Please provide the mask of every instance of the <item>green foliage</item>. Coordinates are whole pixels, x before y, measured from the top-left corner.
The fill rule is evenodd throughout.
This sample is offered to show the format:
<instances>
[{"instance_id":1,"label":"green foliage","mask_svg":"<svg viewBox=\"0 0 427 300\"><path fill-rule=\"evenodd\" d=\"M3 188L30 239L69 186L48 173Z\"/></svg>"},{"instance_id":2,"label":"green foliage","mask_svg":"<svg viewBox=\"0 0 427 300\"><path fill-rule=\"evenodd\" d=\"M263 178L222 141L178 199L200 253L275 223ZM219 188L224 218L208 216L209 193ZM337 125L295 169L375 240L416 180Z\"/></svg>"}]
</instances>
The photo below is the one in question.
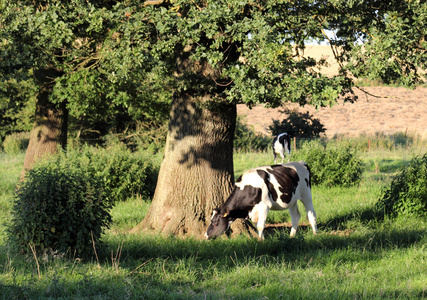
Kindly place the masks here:
<instances>
[{"instance_id":1,"label":"green foliage","mask_svg":"<svg viewBox=\"0 0 427 300\"><path fill-rule=\"evenodd\" d=\"M363 165L358 153L349 143L338 143L330 142L325 146L321 140L313 140L302 144L300 149L293 155L293 160L303 160L308 163L312 172L312 182L315 184L330 186L350 186L359 183L361 179L363 171Z\"/></svg>"},{"instance_id":2,"label":"green foliage","mask_svg":"<svg viewBox=\"0 0 427 300\"><path fill-rule=\"evenodd\" d=\"M52 160L43 162L27 173L25 181L20 184L12 212L12 222L9 228L9 237L21 253L30 254L34 251L39 254L53 255L66 253L70 256L89 257L93 252L93 242L98 246L104 228L108 227L111 221L111 216L109 212L112 206L112 199L108 194L101 176L86 172L86 170L65 161L60 156Z\"/></svg>"},{"instance_id":3,"label":"green foliage","mask_svg":"<svg viewBox=\"0 0 427 300\"><path fill-rule=\"evenodd\" d=\"M6 137L2 145L5 152L10 155L17 154L23 151L28 147L29 139L29 133L25 132L21 132L23 133L14 133L7 136Z\"/></svg>"},{"instance_id":4,"label":"green foliage","mask_svg":"<svg viewBox=\"0 0 427 300\"><path fill-rule=\"evenodd\" d=\"M384 189L381 196L376 205L377 209L385 214L394 216L399 215L404 215L427 216L427 153L420 157L414 157L408 165L397 175L393 179L389 186Z\"/></svg>"},{"instance_id":5,"label":"green foliage","mask_svg":"<svg viewBox=\"0 0 427 300\"><path fill-rule=\"evenodd\" d=\"M109 131L118 131L133 127L137 121L162 123L167 117L171 95L168 78L156 75L159 64L152 66L147 59L143 45L147 43L146 24L139 19L123 23L131 14L132 8L126 3L119 3L92 1L80 1L66 2L55 0L45 4L17 1L1 0L0 5L2 30L0 32L0 139L10 132L16 131L15 119L21 106L28 106L26 102L31 98L34 107L34 95L40 88L40 83L32 77L36 71L50 66L61 72L61 76L53 79L53 88L49 101L57 104L66 102L70 115L70 129L77 131L80 137L91 138L95 131L99 132L96 138ZM149 74L143 70L149 67L156 71ZM21 112L20 123L25 121ZM34 108L30 112L34 116ZM7 129L4 135L1 131Z\"/></svg>"},{"instance_id":6,"label":"green foliage","mask_svg":"<svg viewBox=\"0 0 427 300\"><path fill-rule=\"evenodd\" d=\"M34 123L35 101L35 94L36 92L33 80L19 81L15 79L11 79L10 82L6 83L4 89L5 87L3 94L0 87L0 143L8 135L15 132L30 131Z\"/></svg>"},{"instance_id":7,"label":"green foliage","mask_svg":"<svg viewBox=\"0 0 427 300\"><path fill-rule=\"evenodd\" d=\"M425 39L427 31L424 24L427 18L427 4L422 1L392 1L383 7L389 10L379 18L375 18L369 21L363 17L355 22L365 22L370 23L370 34L364 35L365 43L356 46L351 54L350 62L346 67L358 78L364 77L370 80L375 80L379 79L386 84L402 84L408 86L414 86L421 79L419 71L426 68L427 62L427 57L420 53L427 48L427 43Z\"/></svg>"},{"instance_id":8,"label":"green foliage","mask_svg":"<svg viewBox=\"0 0 427 300\"><path fill-rule=\"evenodd\" d=\"M125 144L127 148L131 149L133 151L137 150L138 151L147 152L153 154L157 154L163 151L166 141L168 126L167 122L160 124L149 124L142 122L137 122L137 126L134 131L130 131L121 133L115 135L121 143ZM104 137L108 139L108 135Z\"/></svg>"},{"instance_id":9,"label":"green foliage","mask_svg":"<svg viewBox=\"0 0 427 300\"><path fill-rule=\"evenodd\" d=\"M268 127L274 137L280 133L284 132L288 133L291 137L304 138L315 138L320 137L322 133L326 131L323 124L320 123L319 119L313 118L314 117L308 113L310 112L303 113L296 111L285 110L284 112L290 115L285 119L280 122L277 120L273 120L273 124Z\"/></svg>"},{"instance_id":10,"label":"green foliage","mask_svg":"<svg viewBox=\"0 0 427 300\"><path fill-rule=\"evenodd\" d=\"M83 170L87 173L102 178L104 188L113 202L119 201L123 201L132 196L140 196L147 199L153 195L156 185L159 166L154 165L150 157L145 152L135 152L133 153L122 144L118 143L109 145L105 148L90 147L86 146L81 150L71 150L63 158L64 162Z\"/></svg>"},{"instance_id":11,"label":"green foliage","mask_svg":"<svg viewBox=\"0 0 427 300\"><path fill-rule=\"evenodd\" d=\"M30 253L29 244L37 249L38 253L56 252L86 256L93 252L92 237L97 245L99 241L104 228L109 226L111 219L109 211L114 202L125 200L133 195L137 195L146 199L153 195L157 179L158 167L154 167L147 155L140 153L132 153L122 145L118 144L105 149L85 146L82 150L73 150L42 162L29 172L17 193L17 199L13 209L13 216L12 225L9 230L11 238L22 252Z\"/></svg>"},{"instance_id":12,"label":"green foliage","mask_svg":"<svg viewBox=\"0 0 427 300\"><path fill-rule=\"evenodd\" d=\"M253 128L251 128L246 124L242 118L238 118L236 124L235 134L234 139L234 147L235 151L240 152L265 151L271 146L271 138L267 138L267 137L261 134L255 132Z\"/></svg>"}]
</instances>

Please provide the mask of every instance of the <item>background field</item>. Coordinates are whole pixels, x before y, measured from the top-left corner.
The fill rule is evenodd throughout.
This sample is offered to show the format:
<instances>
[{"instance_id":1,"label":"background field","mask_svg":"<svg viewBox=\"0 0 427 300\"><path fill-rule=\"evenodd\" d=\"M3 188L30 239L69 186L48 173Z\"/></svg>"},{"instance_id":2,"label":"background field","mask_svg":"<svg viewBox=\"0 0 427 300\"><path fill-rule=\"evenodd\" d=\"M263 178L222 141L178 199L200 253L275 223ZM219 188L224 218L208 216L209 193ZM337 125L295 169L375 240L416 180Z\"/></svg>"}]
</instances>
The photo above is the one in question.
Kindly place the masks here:
<instances>
[{"instance_id":1,"label":"background field","mask_svg":"<svg viewBox=\"0 0 427 300\"><path fill-rule=\"evenodd\" d=\"M345 103L341 101L331 108L322 108L318 110L308 106L302 107L291 103L285 107L303 112L308 111L325 126L327 138L338 135L361 136L359 135L380 133L387 134L404 133L406 132L427 140L427 87L418 87L413 90L402 87L376 86L363 86L363 90L368 92L368 94L357 88L352 89L360 100L354 103ZM281 120L288 116L281 112L283 108L270 109L259 106L250 109L243 105L238 105L238 114L246 117L247 123L253 126L256 131L268 134L268 126L272 124L272 119ZM321 71L328 75L336 74L337 66L329 46L308 46L304 54L319 59L323 57L327 59L329 66Z\"/></svg>"}]
</instances>

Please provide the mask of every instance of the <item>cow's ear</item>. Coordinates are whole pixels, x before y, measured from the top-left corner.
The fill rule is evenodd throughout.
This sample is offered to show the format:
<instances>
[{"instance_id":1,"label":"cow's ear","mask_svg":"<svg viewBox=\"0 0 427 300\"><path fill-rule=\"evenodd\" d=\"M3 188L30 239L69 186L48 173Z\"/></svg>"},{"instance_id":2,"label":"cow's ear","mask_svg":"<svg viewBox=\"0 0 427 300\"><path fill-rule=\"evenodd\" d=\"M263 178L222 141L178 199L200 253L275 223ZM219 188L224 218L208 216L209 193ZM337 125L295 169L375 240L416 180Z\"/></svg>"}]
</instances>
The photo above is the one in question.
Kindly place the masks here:
<instances>
[{"instance_id":1,"label":"cow's ear","mask_svg":"<svg viewBox=\"0 0 427 300\"><path fill-rule=\"evenodd\" d=\"M229 216L230 211L229 207L228 209L227 207L223 216L224 218Z\"/></svg>"}]
</instances>

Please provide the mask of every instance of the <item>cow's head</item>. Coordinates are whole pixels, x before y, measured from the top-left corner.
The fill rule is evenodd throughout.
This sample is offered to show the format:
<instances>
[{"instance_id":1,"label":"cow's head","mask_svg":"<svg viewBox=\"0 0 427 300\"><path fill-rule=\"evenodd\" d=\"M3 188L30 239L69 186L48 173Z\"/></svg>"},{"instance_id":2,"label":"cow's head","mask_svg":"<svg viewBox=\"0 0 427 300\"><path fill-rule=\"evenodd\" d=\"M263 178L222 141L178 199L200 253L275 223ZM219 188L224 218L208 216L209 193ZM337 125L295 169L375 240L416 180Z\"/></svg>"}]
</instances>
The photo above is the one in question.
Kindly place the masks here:
<instances>
[{"instance_id":1,"label":"cow's head","mask_svg":"<svg viewBox=\"0 0 427 300\"><path fill-rule=\"evenodd\" d=\"M225 233L231 224L235 219L234 217L233 219L229 216L229 212L225 211L226 210L221 211L218 209L214 209L210 224L205 234L205 239L210 239L215 238Z\"/></svg>"}]
</instances>

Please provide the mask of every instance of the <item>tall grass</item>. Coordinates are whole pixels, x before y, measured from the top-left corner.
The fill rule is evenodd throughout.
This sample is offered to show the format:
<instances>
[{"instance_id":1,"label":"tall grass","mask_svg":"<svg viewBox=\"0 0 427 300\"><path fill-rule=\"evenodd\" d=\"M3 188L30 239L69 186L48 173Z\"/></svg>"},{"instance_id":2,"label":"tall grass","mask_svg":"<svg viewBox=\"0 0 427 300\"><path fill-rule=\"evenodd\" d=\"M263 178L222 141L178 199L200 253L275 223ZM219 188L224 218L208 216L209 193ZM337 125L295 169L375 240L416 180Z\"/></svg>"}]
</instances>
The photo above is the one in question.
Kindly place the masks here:
<instances>
[{"instance_id":1,"label":"tall grass","mask_svg":"<svg viewBox=\"0 0 427 300\"><path fill-rule=\"evenodd\" d=\"M11 155L9 155L3 152L0 152L0 241L2 241L6 239L4 227L4 223L8 221L10 216L9 212L10 212L12 206L13 196L13 192L19 179L23 164L24 155L23 153ZM0 242L0 251L2 245Z\"/></svg>"},{"instance_id":2,"label":"tall grass","mask_svg":"<svg viewBox=\"0 0 427 300\"><path fill-rule=\"evenodd\" d=\"M366 168L362 181L356 186L346 188L313 186L313 196L319 224L319 234L314 236L303 218L300 230L295 238L289 238L289 229L285 223L273 229L269 228L264 241L242 237L231 239L224 237L211 241L165 237L155 234L129 234L129 229L142 220L149 206L149 200L135 197L119 203L112 209L113 226L101 237L106 247L91 259L83 261L78 258L47 260L43 257L22 257L13 252L6 243L3 224L0 228L0 298L29 299L51 298L74 299L262 299L410 299L427 297L427 220L420 218L402 218L381 220L374 218L373 207L379 196L381 189L398 170L410 160L412 153L422 150L408 148L400 150L377 150L364 153L363 158ZM0 154L1 220L8 219L14 186L18 179L23 157ZM236 153L234 159L236 176L255 166L272 164L273 157L271 153ZM279 212L275 217L268 215L271 222L287 222L289 212ZM13 176L3 175L6 169Z\"/></svg>"}]
</instances>

